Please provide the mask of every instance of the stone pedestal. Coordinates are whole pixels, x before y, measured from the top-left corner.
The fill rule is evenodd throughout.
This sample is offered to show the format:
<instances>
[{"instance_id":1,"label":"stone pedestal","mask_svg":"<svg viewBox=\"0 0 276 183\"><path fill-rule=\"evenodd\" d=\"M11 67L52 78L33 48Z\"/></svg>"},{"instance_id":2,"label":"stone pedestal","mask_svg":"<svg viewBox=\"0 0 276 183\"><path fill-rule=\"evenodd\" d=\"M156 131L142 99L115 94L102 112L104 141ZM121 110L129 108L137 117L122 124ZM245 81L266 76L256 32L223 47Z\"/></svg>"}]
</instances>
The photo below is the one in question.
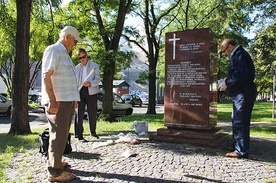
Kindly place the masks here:
<instances>
[{"instance_id":1,"label":"stone pedestal","mask_svg":"<svg viewBox=\"0 0 276 183\"><path fill-rule=\"evenodd\" d=\"M225 136L222 130L215 128L217 121L217 101L218 97L216 81L217 83L217 72L218 72L216 59L217 53L217 44L214 36L210 29L196 29L198 30L193 30L177 32L171 32L166 34L165 73L165 94L164 117L164 124L168 129L157 129L157 135L150 137L154 140L180 142L190 142L194 144L203 144L213 146L219 145Z\"/></svg>"},{"instance_id":2,"label":"stone pedestal","mask_svg":"<svg viewBox=\"0 0 276 183\"><path fill-rule=\"evenodd\" d=\"M159 128L161 129L157 129L157 133L156 135L152 135L150 136L150 140L173 143L186 143L195 145L199 146L218 147L222 147L224 143L225 142L229 140L229 135L225 134L222 128L214 128L207 130L193 129L163 128Z\"/></svg>"}]
</instances>

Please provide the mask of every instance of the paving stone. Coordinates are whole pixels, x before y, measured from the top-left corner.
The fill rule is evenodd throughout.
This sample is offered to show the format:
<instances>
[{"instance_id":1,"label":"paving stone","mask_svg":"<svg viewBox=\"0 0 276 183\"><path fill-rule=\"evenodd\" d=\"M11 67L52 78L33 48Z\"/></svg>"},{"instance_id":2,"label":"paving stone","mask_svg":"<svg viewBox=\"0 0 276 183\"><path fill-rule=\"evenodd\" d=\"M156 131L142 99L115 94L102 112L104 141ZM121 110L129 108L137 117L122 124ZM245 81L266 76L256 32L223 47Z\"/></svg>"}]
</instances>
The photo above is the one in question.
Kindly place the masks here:
<instances>
[{"instance_id":1,"label":"paving stone","mask_svg":"<svg viewBox=\"0 0 276 183\"><path fill-rule=\"evenodd\" d=\"M174 144L158 142L152 142L148 140L140 140L140 145L132 145L120 143L97 148L93 148L93 144L99 141L94 141L87 143L80 143L72 139L73 152L63 158L73 167L68 170L78 175L79 179L73 180L68 182L86 182L119 183L140 182L138 183L151 182L177 183L184 182L202 182L206 183L215 182L276 182L276 165L274 160L276 160L276 140L268 139L252 138L252 146L257 148L252 150L249 159L231 159L224 156L226 151L220 149L199 147L186 144ZM7 175L10 182L47 182L46 162L46 158L40 155L37 149L31 149L24 153L17 153L13 158L9 168L7 170ZM137 154L133 157L125 158L120 155L128 148ZM261 153L261 149L267 149L269 154ZM100 139L105 141L108 137Z\"/></svg>"}]
</instances>

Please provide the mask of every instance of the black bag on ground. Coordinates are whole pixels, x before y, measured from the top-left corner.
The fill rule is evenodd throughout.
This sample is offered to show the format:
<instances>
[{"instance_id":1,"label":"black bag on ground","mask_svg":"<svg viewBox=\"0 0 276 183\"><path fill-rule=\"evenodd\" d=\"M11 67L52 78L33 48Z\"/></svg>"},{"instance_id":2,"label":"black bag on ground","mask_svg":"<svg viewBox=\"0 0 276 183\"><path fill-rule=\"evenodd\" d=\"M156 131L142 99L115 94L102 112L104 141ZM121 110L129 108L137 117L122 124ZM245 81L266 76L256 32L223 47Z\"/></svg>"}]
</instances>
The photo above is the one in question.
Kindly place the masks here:
<instances>
[{"instance_id":1,"label":"black bag on ground","mask_svg":"<svg viewBox=\"0 0 276 183\"><path fill-rule=\"evenodd\" d=\"M47 127L43 132L39 134L40 147L39 151L42 155L47 156L48 152L49 142L49 130ZM64 149L64 154L70 154L68 153L72 152L71 139L71 135L69 132L68 138L66 144L65 151Z\"/></svg>"}]
</instances>

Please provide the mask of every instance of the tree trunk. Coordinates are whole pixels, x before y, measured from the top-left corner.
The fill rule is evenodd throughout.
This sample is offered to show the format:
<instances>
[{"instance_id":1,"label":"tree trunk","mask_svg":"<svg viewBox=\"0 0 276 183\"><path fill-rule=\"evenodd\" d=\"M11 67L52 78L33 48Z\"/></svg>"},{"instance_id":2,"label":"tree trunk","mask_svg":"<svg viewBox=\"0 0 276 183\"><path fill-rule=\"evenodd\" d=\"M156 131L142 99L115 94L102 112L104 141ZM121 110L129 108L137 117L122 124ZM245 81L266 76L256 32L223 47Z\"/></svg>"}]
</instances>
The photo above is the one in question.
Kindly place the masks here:
<instances>
[{"instance_id":1,"label":"tree trunk","mask_svg":"<svg viewBox=\"0 0 276 183\"><path fill-rule=\"evenodd\" d=\"M105 63L104 67L103 82L103 105L102 107L103 111L102 111L105 116L103 116L105 120L110 121L110 122L114 121L113 110L113 78L115 70L115 64L110 58L106 60L109 63Z\"/></svg>"},{"instance_id":2,"label":"tree trunk","mask_svg":"<svg viewBox=\"0 0 276 183\"><path fill-rule=\"evenodd\" d=\"M156 67L154 62L156 61L152 60L149 60L149 101L148 105L147 114L156 114L156 108L155 110L156 106Z\"/></svg>"},{"instance_id":3,"label":"tree trunk","mask_svg":"<svg viewBox=\"0 0 276 183\"><path fill-rule=\"evenodd\" d=\"M96 17L98 24L98 28L100 33L108 56L107 56L104 64L103 85L103 110L102 112L106 121L114 121L113 108L113 79L115 71L116 60L115 59L116 52L118 51L119 43L123 28L126 14L129 10L131 6L132 0L127 0L129 1L123 0L119 1L118 10L118 15L116 21L116 23L114 29L114 34L110 35L109 35L107 30L104 25L102 17L100 11L101 11L100 4L98 1L94 0L93 2L92 9L95 11ZM109 21L111 20L106 20Z\"/></svg>"},{"instance_id":4,"label":"tree trunk","mask_svg":"<svg viewBox=\"0 0 276 183\"><path fill-rule=\"evenodd\" d=\"M155 110L156 104L156 71L154 70L152 70L150 71L151 75L149 78L149 102L147 112L147 114L156 114L156 108Z\"/></svg>"},{"instance_id":5,"label":"tree trunk","mask_svg":"<svg viewBox=\"0 0 276 183\"><path fill-rule=\"evenodd\" d=\"M29 78L30 73L29 64L29 53L30 31L30 16L32 0L16 0L17 10L17 23L16 46L16 54L13 74L12 89L12 106L13 104L11 119L11 127L9 133L14 135L19 134L30 134L31 132L29 123L28 110L28 100Z\"/></svg>"}]
</instances>

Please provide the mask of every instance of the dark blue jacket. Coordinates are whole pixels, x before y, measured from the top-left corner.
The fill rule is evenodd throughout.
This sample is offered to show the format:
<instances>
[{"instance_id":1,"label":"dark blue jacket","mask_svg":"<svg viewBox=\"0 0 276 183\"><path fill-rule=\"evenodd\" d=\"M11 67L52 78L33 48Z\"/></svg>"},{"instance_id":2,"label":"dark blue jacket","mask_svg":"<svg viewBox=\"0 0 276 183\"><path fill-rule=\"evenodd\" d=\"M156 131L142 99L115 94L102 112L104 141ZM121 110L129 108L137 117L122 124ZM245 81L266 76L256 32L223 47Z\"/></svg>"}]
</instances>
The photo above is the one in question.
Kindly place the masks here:
<instances>
[{"instance_id":1,"label":"dark blue jacket","mask_svg":"<svg viewBox=\"0 0 276 183\"><path fill-rule=\"evenodd\" d=\"M255 76L255 68L252 60L250 56L246 50L245 50L240 46L239 46L232 55L229 68L227 77L225 81L226 84L229 92L231 96L242 93L246 95L256 95L256 86L254 82Z\"/></svg>"}]
</instances>

